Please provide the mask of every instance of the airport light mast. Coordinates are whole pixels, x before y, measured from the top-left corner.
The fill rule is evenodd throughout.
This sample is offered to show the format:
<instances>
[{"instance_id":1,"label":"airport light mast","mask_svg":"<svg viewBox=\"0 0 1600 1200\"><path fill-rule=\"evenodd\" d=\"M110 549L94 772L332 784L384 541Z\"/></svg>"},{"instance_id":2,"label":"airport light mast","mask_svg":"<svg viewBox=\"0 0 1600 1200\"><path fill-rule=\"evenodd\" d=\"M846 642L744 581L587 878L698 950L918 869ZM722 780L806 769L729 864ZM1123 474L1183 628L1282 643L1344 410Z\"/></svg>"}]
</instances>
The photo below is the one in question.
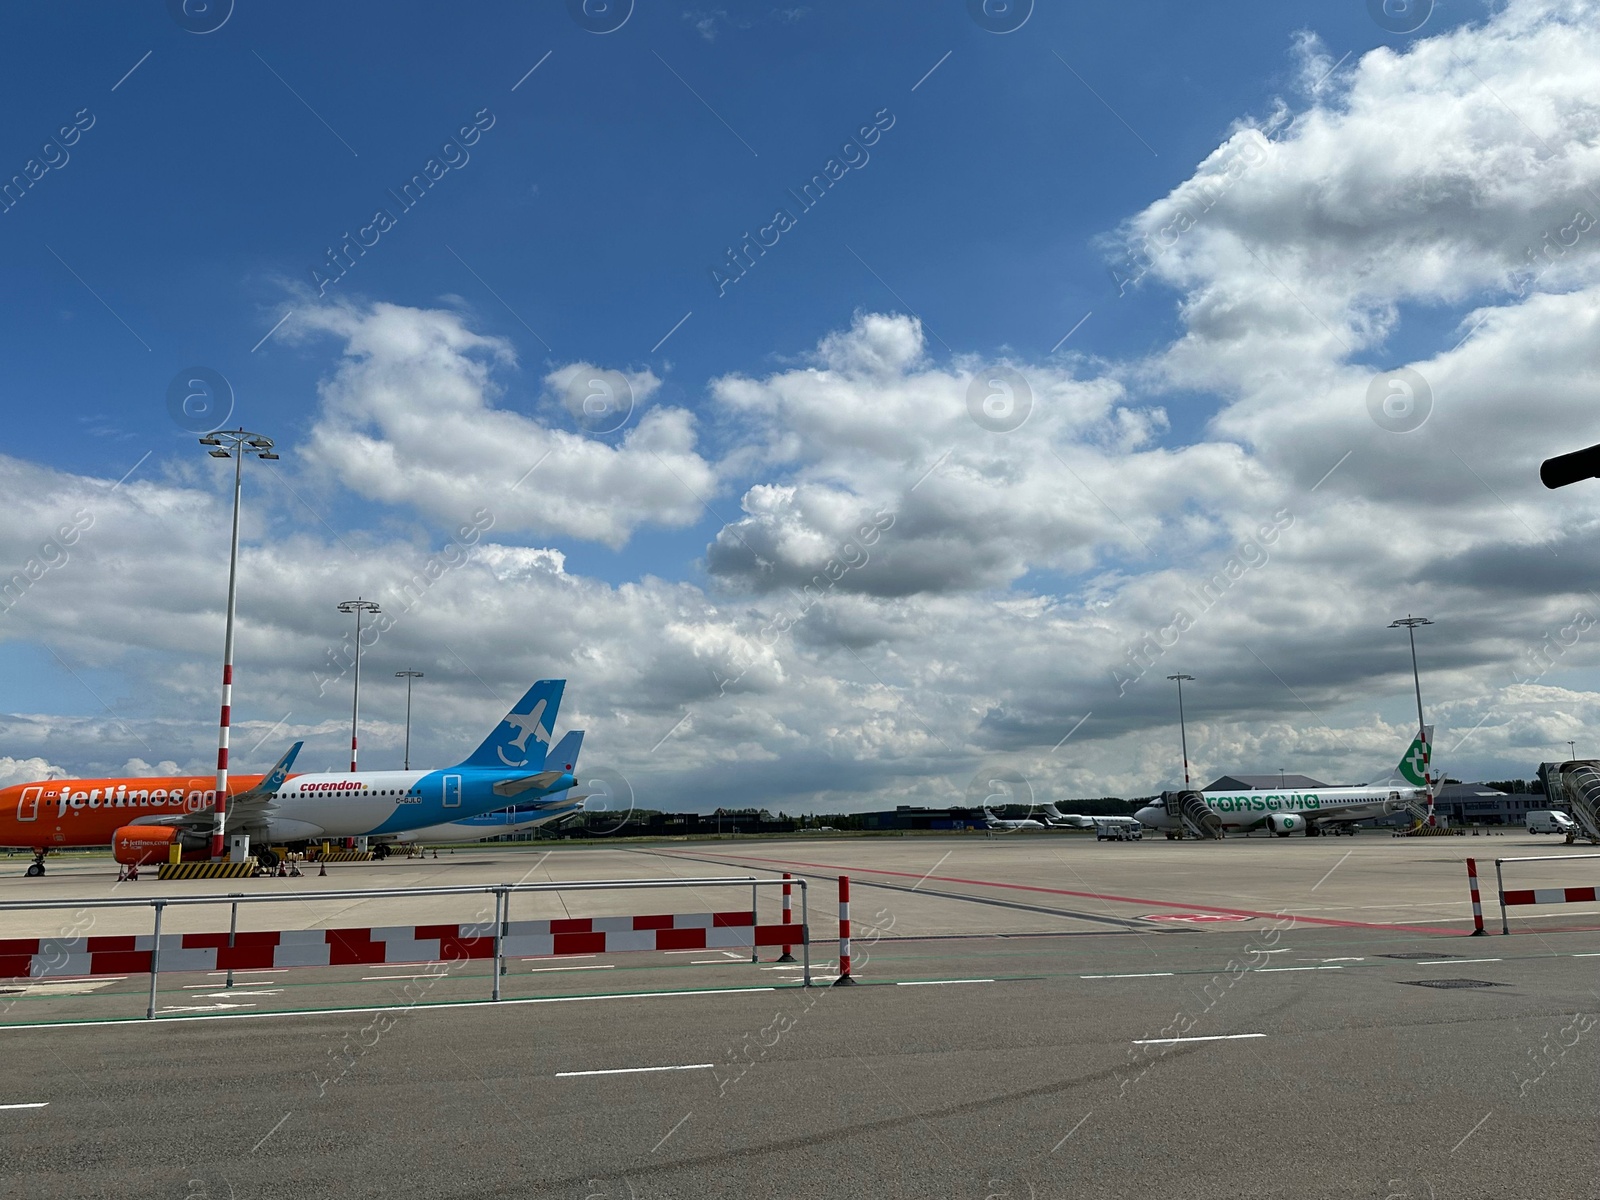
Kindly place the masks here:
<instances>
[{"instance_id":1,"label":"airport light mast","mask_svg":"<svg viewBox=\"0 0 1600 1200\"><path fill-rule=\"evenodd\" d=\"M411 719L412 686L414 679L423 678L424 672L412 670L396 672L396 678L405 678L407 690L404 761L403 770L409 770L409 735Z\"/></svg>"},{"instance_id":2,"label":"airport light mast","mask_svg":"<svg viewBox=\"0 0 1600 1200\"><path fill-rule=\"evenodd\" d=\"M1403 627L1407 629L1412 659L1419 728L1419 734L1428 748L1428 761L1424 771L1425 789L1427 797L1427 825L1432 828L1435 824L1434 797L1431 769L1431 746L1428 742L1420 692L1420 678L1418 672L1415 644L1415 628L1434 624L1431 620L1408 615L1406 618L1394 620L1388 628L1394 629Z\"/></svg>"},{"instance_id":3,"label":"airport light mast","mask_svg":"<svg viewBox=\"0 0 1600 1200\"><path fill-rule=\"evenodd\" d=\"M337 606L339 611L347 614L354 613L356 617L356 627L351 751L350 770L351 774L356 774L358 751L357 732L359 709L360 664L361 660L361 630L363 614L368 613L378 614L381 610L376 603L359 598L355 600L342 602Z\"/></svg>"},{"instance_id":4,"label":"airport light mast","mask_svg":"<svg viewBox=\"0 0 1600 1200\"><path fill-rule=\"evenodd\" d=\"M198 439L212 457L235 460L235 474L229 575L226 606L224 660L214 807L214 819L210 850L210 859L220 860L224 855L228 790L228 767L235 624L242 482L242 461L247 454L253 454L260 459L274 461L280 457L273 451L275 442L270 438L240 428L235 430L216 430Z\"/></svg>"},{"instance_id":5,"label":"airport light mast","mask_svg":"<svg viewBox=\"0 0 1600 1200\"><path fill-rule=\"evenodd\" d=\"M1182 681L1194 681L1195 677L1180 673L1167 676L1168 680L1177 681L1180 716L1180 732L1183 756L1184 776L1186 790L1190 785L1190 776L1187 755L1186 730L1182 697Z\"/></svg>"}]
</instances>

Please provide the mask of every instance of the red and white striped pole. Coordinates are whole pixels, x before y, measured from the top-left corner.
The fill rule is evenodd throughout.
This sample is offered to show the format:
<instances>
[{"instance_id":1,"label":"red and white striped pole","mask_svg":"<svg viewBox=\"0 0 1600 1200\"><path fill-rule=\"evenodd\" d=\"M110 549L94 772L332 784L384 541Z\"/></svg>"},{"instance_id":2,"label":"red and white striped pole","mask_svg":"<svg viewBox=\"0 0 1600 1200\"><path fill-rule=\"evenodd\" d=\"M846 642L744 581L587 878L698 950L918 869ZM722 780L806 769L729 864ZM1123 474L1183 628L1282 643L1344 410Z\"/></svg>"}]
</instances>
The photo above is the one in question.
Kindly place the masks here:
<instances>
[{"instance_id":1,"label":"red and white striped pole","mask_svg":"<svg viewBox=\"0 0 1600 1200\"><path fill-rule=\"evenodd\" d=\"M841 875L839 879L839 938L840 972L833 986L853 985L856 983L851 974L850 928L849 905L849 877Z\"/></svg>"},{"instance_id":2,"label":"red and white striped pole","mask_svg":"<svg viewBox=\"0 0 1600 1200\"><path fill-rule=\"evenodd\" d=\"M242 462L244 447L238 440L232 443L235 471L229 573L225 622L225 640L218 752L213 804L214 814L209 858L215 862L224 858L228 793L229 755L235 624L242 482Z\"/></svg>"},{"instance_id":3,"label":"red and white striped pole","mask_svg":"<svg viewBox=\"0 0 1600 1200\"><path fill-rule=\"evenodd\" d=\"M786 926L792 924L791 899L792 885L790 881L792 877L790 873L785 872L782 877L784 881L782 885L782 924ZM775 961L782 962L791 962L795 961L791 951L792 947L788 942L782 945L782 955Z\"/></svg>"},{"instance_id":4,"label":"red and white striped pole","mask_svg":"<svg viewBox=\"0 0 1600 1200\"><path fill-rule=\"evenodd\" d=\"M1475 858L1468 857L1466 862L1470 888L1474 922L1474 928L1472 936L1484 936L1485 932Z\"/></svg>"}]
</instances>

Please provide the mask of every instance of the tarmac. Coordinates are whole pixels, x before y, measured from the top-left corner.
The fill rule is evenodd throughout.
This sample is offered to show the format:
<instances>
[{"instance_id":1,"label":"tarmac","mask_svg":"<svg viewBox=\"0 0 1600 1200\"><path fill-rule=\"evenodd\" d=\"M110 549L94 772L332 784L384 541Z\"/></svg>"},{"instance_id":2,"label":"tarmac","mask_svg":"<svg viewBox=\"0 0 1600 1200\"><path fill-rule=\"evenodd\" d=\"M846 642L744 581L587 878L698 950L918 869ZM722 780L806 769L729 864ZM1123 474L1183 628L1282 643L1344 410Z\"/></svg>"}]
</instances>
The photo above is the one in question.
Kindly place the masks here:
<instances>
[{"instance_id":1,"label":"tarmac","mask_svg":"<svg viewBox=\"0 0 1600 1200\"><path fill-rule=\"evenodd\" d=\"M737 951L509 960L496 1005L488 963L241 972L230 989L218 975L162 973L156 1021L143 1021L150 977L0 985L0 1040L15 1067L0 1097L0 1175L17 1196L559 1196L629 1200L673 1196L1125 1196L1600 1197L1600 1032L1600 905L1512 909L1510 938L1498 935L1493 859L1587 852L1515 831L1493 838L1344 838L1112 843L1058 833L669 842L598 847L482 847L428 859L330 865L328 878L117 883L106 861L56 866L41 880L0 859L0 937L57 936L93 915L92 933L148 932L149 909L4 911L10 900L239 893L309 899L240 906L240 928L304 928L472 921L479 897L315 898L320 890L791 873L808 881L814 981L836 977L836 876L851 876L855 988L800 986L800 967ZM665 890L516 895L512 919L748 908L748 886ZM1505 865L1507 887L1594 885L1600 859ZM1490 935L1473 939L1464 858L1477 856ZM168 910L198 929L227 929L227 908ZM775 889L762 889L761 921L777 919Z\"/></svg>"}]
</instances>

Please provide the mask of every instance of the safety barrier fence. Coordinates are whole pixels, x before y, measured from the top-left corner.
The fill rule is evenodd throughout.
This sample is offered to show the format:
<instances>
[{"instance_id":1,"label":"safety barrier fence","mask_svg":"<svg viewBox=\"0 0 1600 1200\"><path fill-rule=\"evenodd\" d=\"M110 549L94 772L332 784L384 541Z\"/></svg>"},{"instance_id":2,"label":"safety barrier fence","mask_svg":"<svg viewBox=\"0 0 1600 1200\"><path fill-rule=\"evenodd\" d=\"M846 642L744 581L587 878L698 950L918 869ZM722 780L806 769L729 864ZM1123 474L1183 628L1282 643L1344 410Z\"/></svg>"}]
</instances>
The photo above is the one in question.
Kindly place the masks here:
<instances>
[{"instance_id":1,"label":"safety barrier fence","mask_svg":"<svg viewBox=\"0 0 1600 1200\"><path fill-rule=\"evenodd\" d=\"M1504 886L1502 864L1553 861L1600 860L1600 855L1556 855L1496 859L1497 888L1502 918L1502 934L1509 934L1507 907L1512 906L1595 902L1600 893L1596 887L1563 887L1522 889L1507 891Z\"/></svg>"},{"instance_id":2,"label":"safety barrier fence","mask_svg":"<svg viewBox=\"0 0 1600 1200\"><path fill-rule=\"evenodd\" d=\"M0 905L0 912L121 908L153 908L153 929L150 934L0 939L0 978L43 979L108 974L150 974L146 1019L154 1019L160 971L229 971L264 968L494 960L492 1000L501 1000L501 980L506 956L540 957L627 951L717 949L750 946L754 962L757 946L802 947L802 986L812 986L807 881L785 878L727 877L565 882L332 891L252 896L243 894L137 899L19 901ZM477 895L494 897L494 917L464 924L276 931L237 931L240 904ZM752 908L740 911L511 921L511 897L529 893L706 887L749 886ZM164 934L160 930L166 908L229 904L230 928L227 932ZM782 924L758 925L758 888L779 885L785 892ZM800 922L791 921L789 897L793 885L800 886ZM847 941L841 941L843 971L848 976ZM847 896L847 881L841 880L841 896Z\"/></svg>"}]
</instances>

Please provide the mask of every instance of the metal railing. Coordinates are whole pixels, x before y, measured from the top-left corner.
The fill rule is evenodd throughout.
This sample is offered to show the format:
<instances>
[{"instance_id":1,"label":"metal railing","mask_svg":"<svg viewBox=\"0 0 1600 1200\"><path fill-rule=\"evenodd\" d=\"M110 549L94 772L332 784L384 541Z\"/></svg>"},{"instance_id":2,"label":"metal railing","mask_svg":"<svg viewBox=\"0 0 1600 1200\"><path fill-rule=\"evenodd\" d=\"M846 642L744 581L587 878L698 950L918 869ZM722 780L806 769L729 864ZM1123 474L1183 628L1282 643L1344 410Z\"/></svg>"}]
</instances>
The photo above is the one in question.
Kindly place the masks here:
<instances>
[{"instance_id":1,"label":"metal railing","mask_svg":"<svg viewBox=\"0 0 1600 1200\"><path fill-rule=\"evenodd\" d=\"M1600 859L1600 854L1578 855L1530 856L1526 857L1499 858L1495 860L1497 883L1497 896L1502 916L1502 934L1509 935L1509 927L1503 880L1502 864L1541 861L1571 861Z\"/></svg>"},{"instance_id":2,"label":"metal railing","mask_svg":"<svg viewBox=\"0 0 1600 1200\"><path fill-rule=\"evenodd\" d=\"M709 887L714 886L750 886L752 897L752 962L755 958L758 888L788 884L800 887L801 919L795 928L803 951L803 986L811 986L807 880L745 876L468 885L410 888L346 890L268 895L230 894L133 899L26 900L0 903L0 912L100 908L154 908L147 1019L154 1019L159 972L162 918L165 908L230 904L229 948L234 947L239 904L275 904L334 900L399 898L433 896L493 895L495 899L492 1001L501 1000L502 947L509 923L511 895L522 893ZM233 981L230 967L228 985Z\"/></svg>"}]
</instances>

